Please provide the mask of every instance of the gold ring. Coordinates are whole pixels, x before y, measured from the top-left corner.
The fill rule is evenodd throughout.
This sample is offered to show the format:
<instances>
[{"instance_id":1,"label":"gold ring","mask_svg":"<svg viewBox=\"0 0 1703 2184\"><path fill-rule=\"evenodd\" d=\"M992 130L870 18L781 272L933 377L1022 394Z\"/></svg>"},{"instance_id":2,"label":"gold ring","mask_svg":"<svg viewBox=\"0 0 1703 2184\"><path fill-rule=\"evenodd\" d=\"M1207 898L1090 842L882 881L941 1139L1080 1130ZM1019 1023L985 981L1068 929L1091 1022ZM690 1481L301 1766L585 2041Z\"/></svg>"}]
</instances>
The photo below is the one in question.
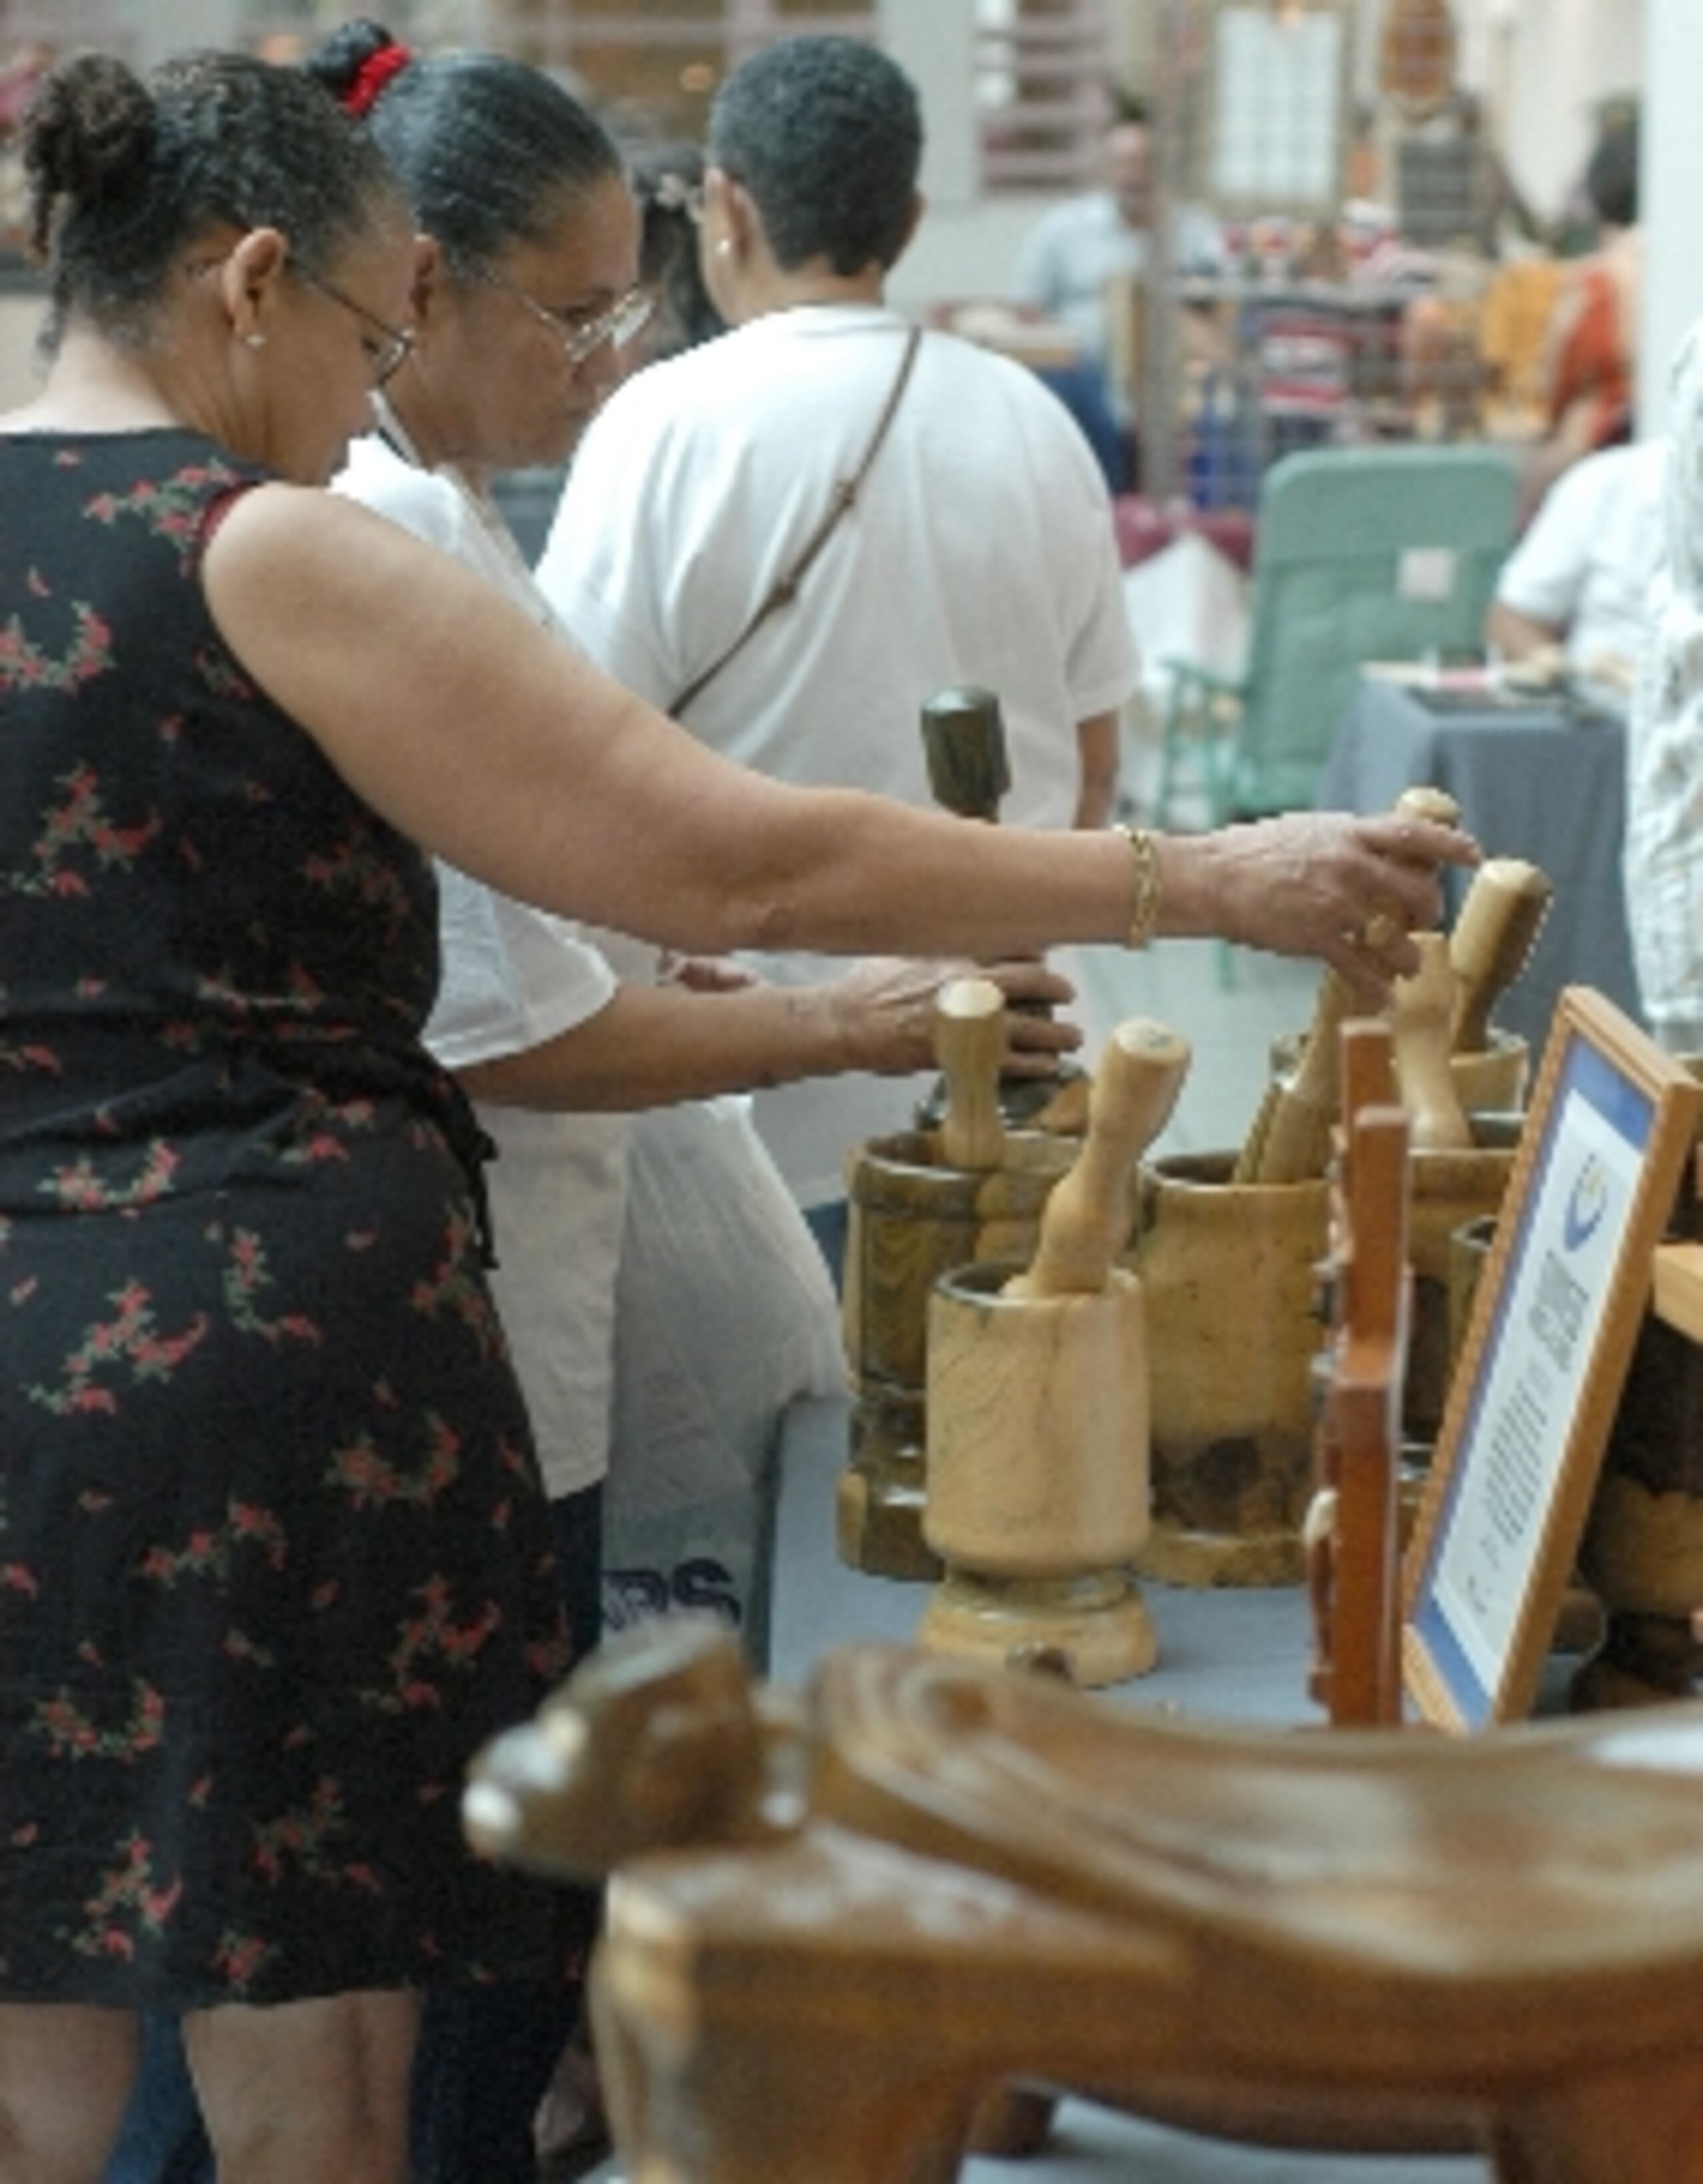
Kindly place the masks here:
<instances>
[{"instance_id":1,"label":"gold ring","mask_svg":"<svg viewBox=\"0 0 1703 2184\"><path fill-rule=\"evenodd\" d=\"M1379 911L1366 919L1360 929L1360 944L1371 951L1383 949L1395 938L1399 928L1397 920L1386 912Z\"/></svg>"}]
</instances>

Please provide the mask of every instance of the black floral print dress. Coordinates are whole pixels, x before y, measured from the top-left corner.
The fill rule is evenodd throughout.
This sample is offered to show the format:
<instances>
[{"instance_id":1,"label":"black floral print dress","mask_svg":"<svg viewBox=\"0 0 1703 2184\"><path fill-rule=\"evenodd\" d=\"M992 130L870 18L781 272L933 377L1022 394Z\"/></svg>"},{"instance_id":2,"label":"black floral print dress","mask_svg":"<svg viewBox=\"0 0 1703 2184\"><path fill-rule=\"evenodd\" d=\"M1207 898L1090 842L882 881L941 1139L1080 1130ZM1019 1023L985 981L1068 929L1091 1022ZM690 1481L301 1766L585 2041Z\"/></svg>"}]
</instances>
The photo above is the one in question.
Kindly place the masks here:
<instances>
[{"instance_id":1,"label":"black floral print dress","mask_svg":"<svg viewBox=\"0 0 1703 2184\"><path fill-rule=\"evenodd\" d=\"M554 1892L494 1869L464 1847L457 1808L467 1758L489 1733L528 1712L565 1665L544 1507L522 1408L482 1275L475 1149L461 1102L417 1042L437 978L434 895L427 861L363 805L225 650L204 603L198 560L209 511L256 476L196 434L0 437L0 1998L171 2008L562 1970Z\"/></svg>"}]
</instances>

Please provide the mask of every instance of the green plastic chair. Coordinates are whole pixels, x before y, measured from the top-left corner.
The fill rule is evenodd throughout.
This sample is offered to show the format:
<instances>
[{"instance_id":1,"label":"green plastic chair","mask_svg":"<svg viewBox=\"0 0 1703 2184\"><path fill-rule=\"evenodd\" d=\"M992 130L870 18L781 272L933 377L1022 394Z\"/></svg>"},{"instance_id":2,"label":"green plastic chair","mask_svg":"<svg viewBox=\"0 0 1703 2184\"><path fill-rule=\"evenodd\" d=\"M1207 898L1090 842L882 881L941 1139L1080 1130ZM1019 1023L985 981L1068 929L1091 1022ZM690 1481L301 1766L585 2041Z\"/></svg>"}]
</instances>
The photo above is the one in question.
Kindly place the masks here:
<instances>
[{"instance_id":1,"label":"green plastic chair","mask_svg":"<svg viewBox=\"0 0 1703 2184\"><path fill-rule=\"evenodd\" d=\"M1307 806L1366 661L1477 654L1495 578L1515 540L1517 476L1509 454L1483 445L1403 445L1304 452L1281 459L1267 473L1259 501L1250 586L1248 648L1243 674L1233 678L1181 658L1162 661L1170 676L1157 816L1170 824L1187 788L1194 788L1214 827L1234 819Z\"/></svg>"}]
</instances>

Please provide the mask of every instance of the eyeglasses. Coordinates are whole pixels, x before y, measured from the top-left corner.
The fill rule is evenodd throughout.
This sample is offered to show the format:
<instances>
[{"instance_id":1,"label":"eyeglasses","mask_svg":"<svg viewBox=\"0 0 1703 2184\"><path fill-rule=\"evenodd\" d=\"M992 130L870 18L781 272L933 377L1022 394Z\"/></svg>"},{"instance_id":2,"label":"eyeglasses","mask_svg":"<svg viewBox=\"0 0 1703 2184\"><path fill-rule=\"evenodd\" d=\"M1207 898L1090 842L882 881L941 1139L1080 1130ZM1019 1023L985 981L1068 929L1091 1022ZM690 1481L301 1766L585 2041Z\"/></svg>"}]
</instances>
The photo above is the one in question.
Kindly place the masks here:
<instances>
[{"instance_id":1,"label":"eyeglasses","mask_svg":"<svg viewBox=\"0 0 1703 2184\"><path fill-rule=\"evenodd\" d=\"M543 304L489 266L477 267L477 277L516 300L541 323L546 325L563 341L569 367L578 369L606 343L618 352L641 332L653 315L654 299L640 288L630 288L602 311L589 316L583 309L551 308Z\"/></svg>"},{"instance_id":2,"label":"eyeglasses","mask_svg":"<svg viewBox=\"0 0 1703 2184\"><path fill-rule=\"evenodd\" d=\"M394 327L331 283L293 265L290 267L303 284L317 291L375 329L378 338L362 342L370 362L371 385L380 388L392 378L412 353L417 337L415 327Z\"/></svg>"}]
</instances>

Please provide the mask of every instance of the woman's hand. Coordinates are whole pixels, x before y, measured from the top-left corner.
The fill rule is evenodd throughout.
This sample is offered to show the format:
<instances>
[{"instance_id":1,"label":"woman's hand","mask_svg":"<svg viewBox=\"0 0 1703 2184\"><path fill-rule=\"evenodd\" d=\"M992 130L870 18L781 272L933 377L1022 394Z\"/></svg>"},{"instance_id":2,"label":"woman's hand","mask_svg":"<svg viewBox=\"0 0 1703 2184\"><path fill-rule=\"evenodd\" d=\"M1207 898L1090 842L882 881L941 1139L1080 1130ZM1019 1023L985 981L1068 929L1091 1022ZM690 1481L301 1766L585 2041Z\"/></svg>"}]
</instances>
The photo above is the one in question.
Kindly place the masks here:
<instances>
[{"instance_id":1,"label":"woman's hand","mask_svg":"<svg viewBox=\"0 0 1703 2184\"><path fill-rule=\"evenodd\" d=\"M931 1067L935 1058L935 1000L941 985L952 978L974 974L994 981L1011 1002L1036 1002L1054 1006L1067 1005L1075 998L1072 983L1038 959L1024 959L990 965L873 957L856 962L843 976L818 990L836 1013L849 1058L846 1065L885 1074L902 1074ZM1007 1009L1005 1069L1013 1075L1052 1075L1060 1057L1080 1046L1082 1034L1075 1023L1053 1017Z\"/></svg>"},{"instance_id":2,"label":"woman's hand","mask_svg":"<svg viewBox=\"0 0 1703 2184\"><path fill-rule=\"evenodd\" d=\"M1374 1006L1387 1000L1393 979L1412 973L1420 960L1410 934L1442 926L1445 910L1440 867L1474 866L1482 855L1475 840L1456 829L1406 816L1300 812L1236 825L1195 839L1159 837L1164 931L1207 933L1279 954L1315 957L1340 972L1361 999Z\"/></svg>"}]
</instances>

